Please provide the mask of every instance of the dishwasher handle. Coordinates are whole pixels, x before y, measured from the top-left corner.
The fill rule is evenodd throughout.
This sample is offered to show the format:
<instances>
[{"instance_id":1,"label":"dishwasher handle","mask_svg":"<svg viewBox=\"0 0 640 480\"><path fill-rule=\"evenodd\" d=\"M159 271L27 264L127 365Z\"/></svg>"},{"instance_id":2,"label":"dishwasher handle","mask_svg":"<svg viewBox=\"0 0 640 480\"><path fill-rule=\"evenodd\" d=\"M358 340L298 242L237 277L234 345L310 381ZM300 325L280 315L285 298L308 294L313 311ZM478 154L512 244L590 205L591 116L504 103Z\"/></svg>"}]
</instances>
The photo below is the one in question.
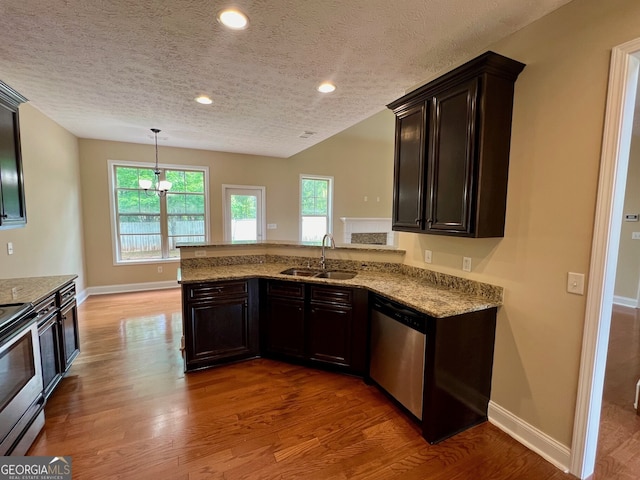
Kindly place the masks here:
<instances>
[{"instance_id":1,"label":"dishwasher handle","mask_svg":"<svg viewBox=\"0 0 640 480\"><path fill-rule=\"evenodd\" d=\"M380 313L424 334L426 333L426 316L420 313L376 296L372 304L372 310Z\"/></svg>"}]
</instances>

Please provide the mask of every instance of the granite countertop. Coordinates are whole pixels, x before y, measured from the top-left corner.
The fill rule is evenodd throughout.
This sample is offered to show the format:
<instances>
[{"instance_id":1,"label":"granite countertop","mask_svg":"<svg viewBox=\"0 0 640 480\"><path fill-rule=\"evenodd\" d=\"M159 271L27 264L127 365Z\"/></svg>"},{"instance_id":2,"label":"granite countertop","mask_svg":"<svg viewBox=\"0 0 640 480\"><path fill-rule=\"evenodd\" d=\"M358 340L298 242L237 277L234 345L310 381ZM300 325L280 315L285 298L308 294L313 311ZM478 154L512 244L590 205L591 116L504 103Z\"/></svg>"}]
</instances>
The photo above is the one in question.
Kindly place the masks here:
<instances>
[{"instance_id":1,"label":"granite countertop","mask_svg":"<svg viewBox=\"0 0 640 480\"><path fill-rule=\"evenodd\" d=\"M77 278L77 275L63 275L53 276L0 279L0 305L24 303L31 303L35 304L44 299L58 290L63 286Z\"/></svg>"},{"instance_id":2,"label":"granite countertop","mask_svg":"<svg viewBox=\"0 0 640 480\"><path fill-rule=\"evenodd\" d=\"M227 247L241 248L244 247L272 247L305 248L321 248L321 242L301 242L286 240L257 240L253 241L229 242L177 244L177 248L189 249L187 248L204 249L210 248L213 249ZM335 249L361 251L375 251L405 254L405 250L398 249L397 247L388 245L366 244L344 244L336 242Z\"/></svg>"},{"instance_id":3,"label":"granite countertop","mask_svg":"<svg viewBox=\"0 0 640 480\"><path fill-rule=\"evenodd\" d=\"M442 318L502 306L501 299L485 297L430 283L420 278L416 278L402 273L360 270L353 279L337 280L292 276L279 273L293 265L278 263L249 263L231 265L186 267L181 267L179 282L183 284L211 281L256 278L263 278L364 288L436 318ZM499 287L493 287L499 290L501 295L503 289Z\"/></svg>"}]
</instances>

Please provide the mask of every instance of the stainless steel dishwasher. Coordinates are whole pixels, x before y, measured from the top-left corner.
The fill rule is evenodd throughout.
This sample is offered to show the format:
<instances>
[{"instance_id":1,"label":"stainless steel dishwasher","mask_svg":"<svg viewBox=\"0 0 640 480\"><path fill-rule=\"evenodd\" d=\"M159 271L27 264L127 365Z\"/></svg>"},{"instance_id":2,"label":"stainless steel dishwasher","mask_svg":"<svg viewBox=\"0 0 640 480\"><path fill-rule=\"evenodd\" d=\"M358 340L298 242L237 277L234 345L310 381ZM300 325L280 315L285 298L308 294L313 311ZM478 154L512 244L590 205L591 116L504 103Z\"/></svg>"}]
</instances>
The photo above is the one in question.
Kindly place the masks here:
<instances>
[{"instance_id":1,"label":"stainless steel dishwasher","mask_svg":"<svg viewBox=\"0 0 640 480\"><path fill-rule=\"evenodd\" d=\"M416 312L408 309L396 303L378 296L374 296L371 309L371 340L369 377L420 420L423 416L423 396L424 382L426 327L426 317Z\"/></svg>"}]
</instances>

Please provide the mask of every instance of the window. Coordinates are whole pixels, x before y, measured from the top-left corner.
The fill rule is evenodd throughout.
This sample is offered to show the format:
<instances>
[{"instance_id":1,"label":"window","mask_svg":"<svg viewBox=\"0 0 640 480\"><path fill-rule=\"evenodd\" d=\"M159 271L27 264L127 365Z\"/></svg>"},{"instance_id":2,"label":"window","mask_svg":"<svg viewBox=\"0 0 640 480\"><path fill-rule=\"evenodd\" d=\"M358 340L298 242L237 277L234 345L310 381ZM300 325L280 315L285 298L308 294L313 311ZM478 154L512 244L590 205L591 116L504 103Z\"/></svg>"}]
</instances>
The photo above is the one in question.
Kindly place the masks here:
<instances>
[{"instance_id":1,"label":"window","mask_svg":"<svg viewBox=\"0 0 640 480\"><path fill-rule=\"evenodd\" d=\"M303 242L321 242L323 237L327 233L331 233L332 228L332 189L333 177L321 177L317 176L301 175L300 189L301 205L300 240Z\"/></svg>"},{"instance_id":2,"label":"window","mask_svg":"<svg viewBox=\"0 0 640 480\"><path fill-rule=\"evenodd\" d=\"M179 258L179 251L175 246L180 243L206 242L208 229L207 200L208 169L204 168L171 166L162 170L161 179L165 179L173 183L171 189L164 198L139 188L140 179L155 180L152 168L134 163L110 161L112 204L112 220L114 236L114 257L116 263L130 263Z\"/></svg>"}]
</instances>

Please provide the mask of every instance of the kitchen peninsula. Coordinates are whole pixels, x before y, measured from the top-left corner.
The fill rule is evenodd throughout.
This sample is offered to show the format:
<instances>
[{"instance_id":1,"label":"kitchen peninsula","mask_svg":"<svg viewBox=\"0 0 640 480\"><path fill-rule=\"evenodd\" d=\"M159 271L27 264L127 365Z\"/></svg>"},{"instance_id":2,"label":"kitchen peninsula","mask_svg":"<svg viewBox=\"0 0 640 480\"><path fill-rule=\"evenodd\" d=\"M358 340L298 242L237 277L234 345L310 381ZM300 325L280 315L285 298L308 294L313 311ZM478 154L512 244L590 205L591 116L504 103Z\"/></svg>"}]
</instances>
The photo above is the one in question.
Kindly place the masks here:
<instances>
[{"instance_id":1,"label":"kitchen peninsula","mask_svg":"<svg viewBox=\"0 0 640 480\"><path fill-rule=\"evenodd\" d=\"M421 422L423 435L429 442L435 443L485 420L490 393L496 313L502 302L502 288L402 264L405 252L391 248L343 246L327 251L326 270L319 268L321 246L286 242L181 246L180 281L182 288L185 370L190 371L262 356L361 376L367 381L378 385L414 418ZM393 306L397 323L422 335L422 344L415 349L420 362L417 383L413 384L403 375L391 373L391 384L405 384L420 397L419 406L412 410L398 393L372 372L372 365L381 363L377 352L386 350L383 342L403 355L409 347L393 345L390 333L376 332L377 311ZM352 279L322 278L325 271L355 273ZM403 362L391 358L382 362L383 368L392 367Z\"/></svg>"}]
</instances>

